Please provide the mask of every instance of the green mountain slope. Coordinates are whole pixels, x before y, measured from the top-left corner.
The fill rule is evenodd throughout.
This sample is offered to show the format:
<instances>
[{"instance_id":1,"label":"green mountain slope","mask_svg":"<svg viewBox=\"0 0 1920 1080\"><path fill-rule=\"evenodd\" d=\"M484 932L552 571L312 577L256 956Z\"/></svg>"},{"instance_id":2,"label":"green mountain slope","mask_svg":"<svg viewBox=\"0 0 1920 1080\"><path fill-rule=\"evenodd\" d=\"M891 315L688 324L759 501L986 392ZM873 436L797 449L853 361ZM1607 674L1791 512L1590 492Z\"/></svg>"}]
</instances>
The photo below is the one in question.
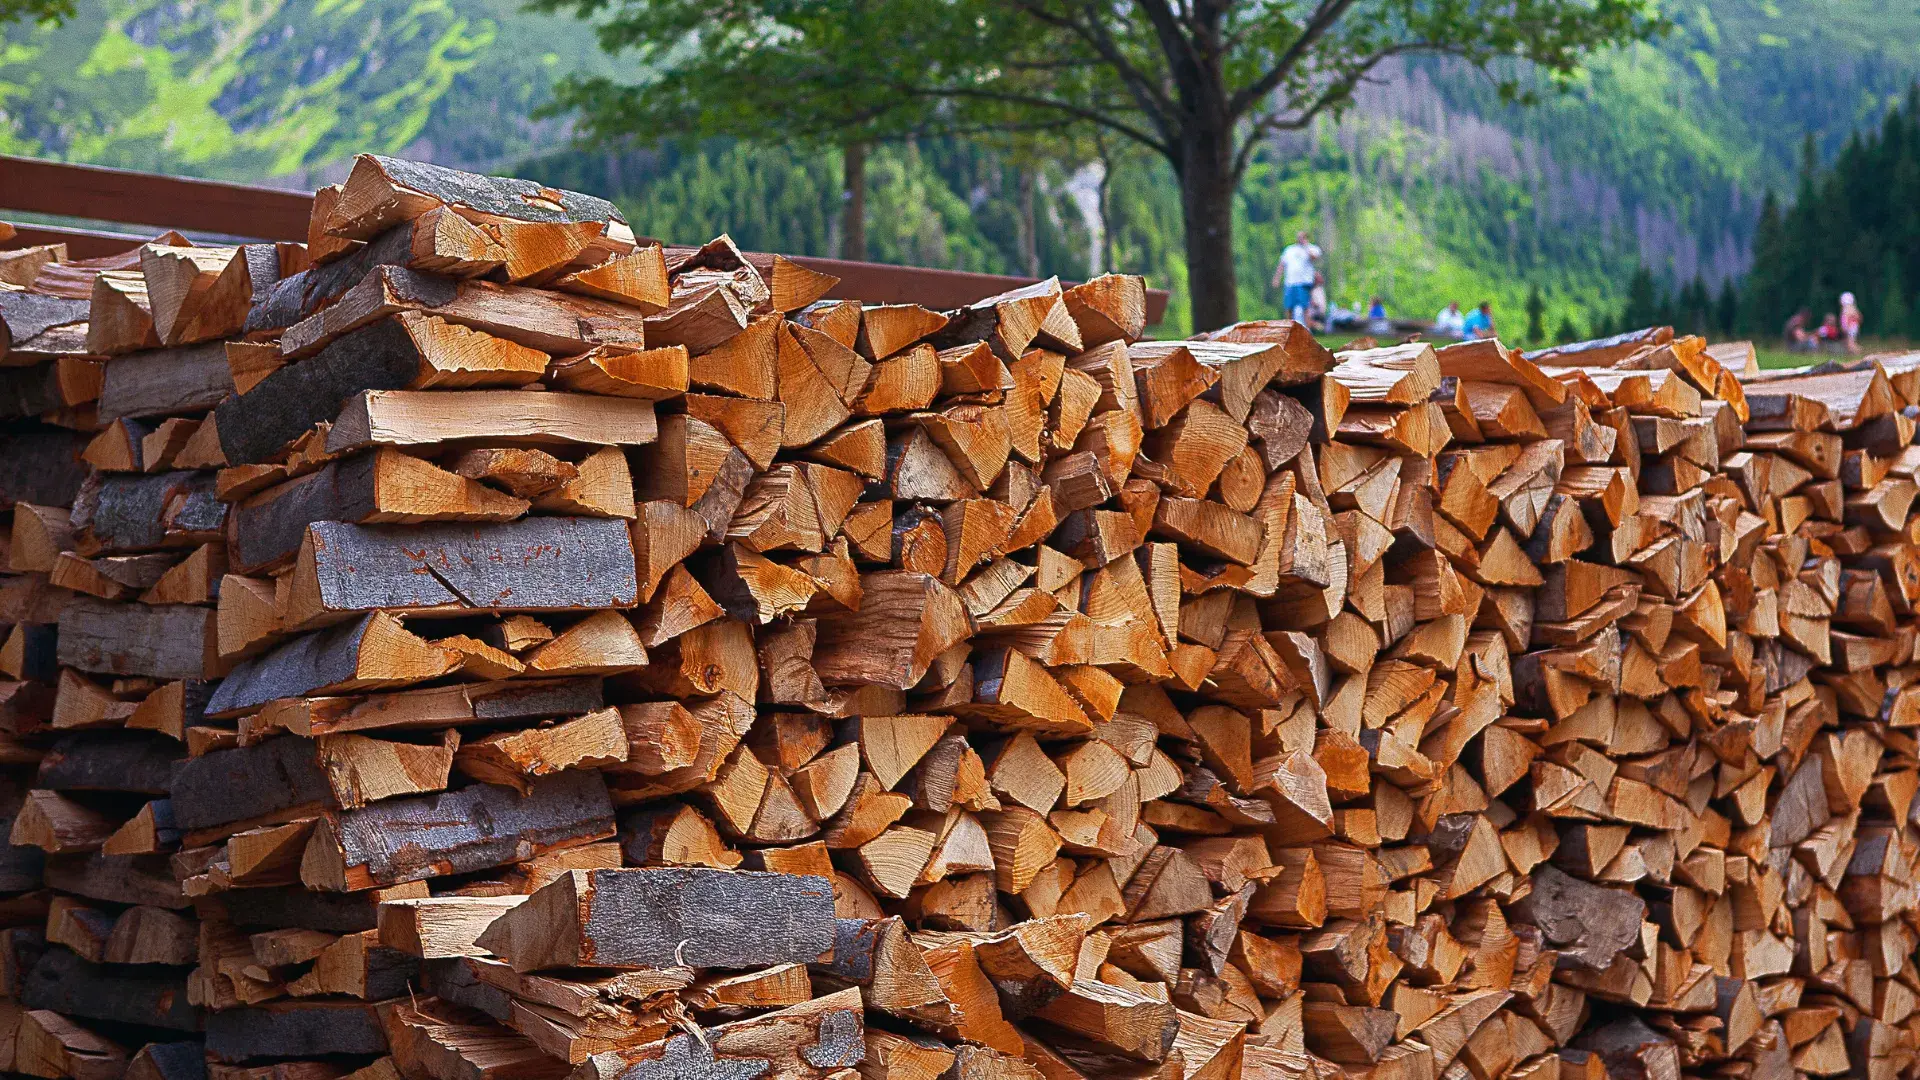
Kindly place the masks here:
<instances>
[{"instance_id":1,"label":"green mountain slope","mask_svg":"<svg viewBox=\"0 0 1920 1080\"><path fill-rule=\"evenodd\" d=\"M1486 79L1439 63L1402 66L1339 120L1273 145L1252 170L1238 212L1243 312L1271 313L1278 299L1265 287L1274 257L1297 227L1313 228L1327 248L1334 298L1355 305L1378 293L1394 312L1426 314L1450 300L1493 299L1509 334L1529 286L1542 289L1549 329L1570 318L1583 329L1616 304L1634 267L1644 262L1669 281L1718 280L1744 269L1760 192L1790 186L1801 136L1810 131L1828 155L1920 74L1920 8L1893 0L1699 0L1665 5L1678 30L1669 39L1600 56L1572 88L1528 109L1501 105ZM353 152L370 149L585 186L620 198L642 231L686 241L725 229L750 246L828 253L836 247L837 162L784 148L570 148L564 121L534 117L555 77L582 68L616 70L581 23L523 13L509 0L86 0L66 27L0 29L0 151L204 175L310 184L337 177ZM1114 170L1105 218L1097 214L1097 175L1070 162L1047 167L1027 204L1017 172L987 148L934 140L880 151L871 167L870 244L875 258L991 270L1019 270L1030 245L1045 271L1076 275L1109 263L1177 289L1183 284L1176 199L1164 167L1133 158Z\"/></svg>"}]
</instances>

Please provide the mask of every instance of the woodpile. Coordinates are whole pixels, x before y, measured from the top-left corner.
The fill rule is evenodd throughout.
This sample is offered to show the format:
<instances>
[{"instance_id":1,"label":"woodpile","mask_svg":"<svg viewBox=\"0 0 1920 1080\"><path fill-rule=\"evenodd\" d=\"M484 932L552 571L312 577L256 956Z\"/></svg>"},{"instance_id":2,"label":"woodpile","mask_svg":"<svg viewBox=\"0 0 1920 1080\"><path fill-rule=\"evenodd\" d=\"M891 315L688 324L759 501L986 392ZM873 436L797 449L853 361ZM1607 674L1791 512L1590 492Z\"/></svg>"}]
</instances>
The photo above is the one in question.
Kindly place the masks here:
<instances>
[{"instance_id":1,"label":"woodpile","mask_svg":"<svg viewBox=\"0 0 1920 1080\"><path fill-rule=\"evenodd\" d=\"M1147 341L1140 279L1037 283L951 312L828 298L836 279L717 240L695 250L637 239L612 204L581 194L370 156L316 199L308 244L200 247L171 236L118 260L6 262L0 492L12 515L0 594L0 768L11 846L0 853L0 1068L52 1080L719 1080L1136 1080L1914 1076L1920 1039L1911 815L1920 781L1915 480L1920 358L1744 383L1750 357L1661 329L1525 356L1491 341L1328 352L1292 322L1248 322L1190 341Z\"/></svg>"}]
</instances>

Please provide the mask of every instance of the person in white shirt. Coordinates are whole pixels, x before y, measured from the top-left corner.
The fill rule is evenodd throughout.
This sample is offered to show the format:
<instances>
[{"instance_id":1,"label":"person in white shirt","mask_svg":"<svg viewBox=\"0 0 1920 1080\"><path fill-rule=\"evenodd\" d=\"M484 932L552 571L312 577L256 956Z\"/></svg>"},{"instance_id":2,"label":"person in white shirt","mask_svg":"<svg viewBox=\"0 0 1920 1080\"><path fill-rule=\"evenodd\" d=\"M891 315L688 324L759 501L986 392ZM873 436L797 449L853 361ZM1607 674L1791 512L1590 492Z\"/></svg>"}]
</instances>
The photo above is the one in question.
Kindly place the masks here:
<instances>
[{"instance_id":1,"label":"person in white shirt","mask_svg":"<svg viewBox=\"0 0 1920 1080\"><path fill-rule=\"evenodd\" d=\"M1433 333L1436 338L1460 339L1464 337L1464 327L1465 317L1457 301L1453 301L1436 315L1433 322Z\"/></svg>"},{"instance_id":2,"label":"person in white shirt","mask_svg":"<svg viewBox=\"0 0 1920 1080\"><path fill-rule=\"evenodd\" d=\"M1283 250L1273 276L1272 287L1283 287L1283 306L1291 319L1305 321L1310 304L1316 276L1315 262L1324 256L1322 250L1311 242L1307 230L1297 232L1295 242Z\"/></svg>"}]
</instances>

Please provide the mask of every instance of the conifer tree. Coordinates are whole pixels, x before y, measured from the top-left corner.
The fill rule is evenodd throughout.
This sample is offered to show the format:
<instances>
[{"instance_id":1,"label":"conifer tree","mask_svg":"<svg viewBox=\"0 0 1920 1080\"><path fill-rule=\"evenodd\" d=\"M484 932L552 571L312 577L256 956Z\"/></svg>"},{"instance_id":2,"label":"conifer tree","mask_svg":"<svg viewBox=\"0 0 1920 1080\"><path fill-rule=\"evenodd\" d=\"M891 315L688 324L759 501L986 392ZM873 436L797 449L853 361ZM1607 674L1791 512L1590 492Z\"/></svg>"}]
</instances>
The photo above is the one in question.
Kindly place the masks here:
<instances>
[{"instance_id":1,"label":"conifer tree","mask_svg":"<svg viewBox=\"0 0 1920 1080\"><path fill-rule=\"evenodd\" d=\"M1637 268L1629 283L1628 296L1620 317L1623 331L1659 323L1663 302L1658 293L1650 270L1643 265Z\"/></svg>"},{"instance_id":2,"label":"conifer tree","mask_svg":"<svg viewBox=\"0 0 1920 1080\"><path fill-rule=\"evenodd\" d=\"M1528 319L1526 341L1530 344L1538 346L1544 342L1545 334L1543 321L1545 307L1537 283L1530 285L1525 307Z\"/></svg>"},{"instance_id":3,"label":"conifer tree","mask_svg":"<svg viewBox=\"0 0 1920 1080\"><path fill-rule=\"evenodd\" d=\"M1733 279L1730 275L1722 284L1721 292L1715 304L1713 328L1716 333L1722 336L1730 336L1735 333L1739 315L1739 299Z\"/></svg>"},{"instance_id":4,"label":"conifer tree","mask_svg":"<svg viewBox=\"0 0 1920 1080\"><path fill-rule=\"evenodd\" d=\"M1887 260L1886 281L1878 319L1867 324L1866 329L1878 337L1907 338L1916 336L1914 313L1906 295L1898 259L1890 253Z\"/></svg>"}]
</instances>

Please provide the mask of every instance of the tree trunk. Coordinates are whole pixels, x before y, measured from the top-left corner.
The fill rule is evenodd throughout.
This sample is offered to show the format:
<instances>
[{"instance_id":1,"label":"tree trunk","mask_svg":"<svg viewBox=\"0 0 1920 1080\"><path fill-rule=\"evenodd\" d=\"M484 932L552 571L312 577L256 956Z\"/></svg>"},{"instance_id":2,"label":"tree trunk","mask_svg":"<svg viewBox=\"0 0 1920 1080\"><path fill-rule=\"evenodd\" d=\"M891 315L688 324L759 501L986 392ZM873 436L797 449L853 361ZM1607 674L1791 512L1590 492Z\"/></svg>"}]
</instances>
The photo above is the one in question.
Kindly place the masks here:
<instances>
[{"instance_id":1,"label":"tree trunk","mask_svg":"<svg viewBox=\"0 0 1920 1080\"><path fill-rule=\"evenodd\" d=\"M858 261L865 260L867 255L865 228L866 163L867 143L855 140L843 146L843 216L840 258Z\"/></svg>"},{"instance_id":2,"label":"tree trunk","mask_svg":"<svg viewBox=\"0 0 1920 1080\"><path fill-rule=\"evenodd\" d=\"M1112 217L1112 193L1113 165L1111 159L1102 151L1102 173L1098 190L1098 203L1102 234L1101 238L1102 272L1109 273L1118 272L1117 245Z\"/></svg>"},{"instance_id":3,"label":"tree trunk","mask_svg":"<svg viewBox=\"0 0 1920 1080\"><path fill-rule=\"evenodd\" d=\"M1233 171L1231 123L1225 123L1216 130L1197 125L1182 143L1178 174L1181 185L1188 271L1188 286L1194 332L1214 329L1239 321L1233 242L1233 199L1236 183Z\"/></svg>"},{"instance_id":4,"label":"tree trunk","mask_svg":"<svg viewBox=\"0 0 1920 1080\"><path fill-rule=\"evenodd\" d=\"M1022 166L1016 171L1019 208L1019 252L1022 271L1029 277L1039 277L1039 259L1037 249L1036 170Z\"/></svg>"}]
</instances>

